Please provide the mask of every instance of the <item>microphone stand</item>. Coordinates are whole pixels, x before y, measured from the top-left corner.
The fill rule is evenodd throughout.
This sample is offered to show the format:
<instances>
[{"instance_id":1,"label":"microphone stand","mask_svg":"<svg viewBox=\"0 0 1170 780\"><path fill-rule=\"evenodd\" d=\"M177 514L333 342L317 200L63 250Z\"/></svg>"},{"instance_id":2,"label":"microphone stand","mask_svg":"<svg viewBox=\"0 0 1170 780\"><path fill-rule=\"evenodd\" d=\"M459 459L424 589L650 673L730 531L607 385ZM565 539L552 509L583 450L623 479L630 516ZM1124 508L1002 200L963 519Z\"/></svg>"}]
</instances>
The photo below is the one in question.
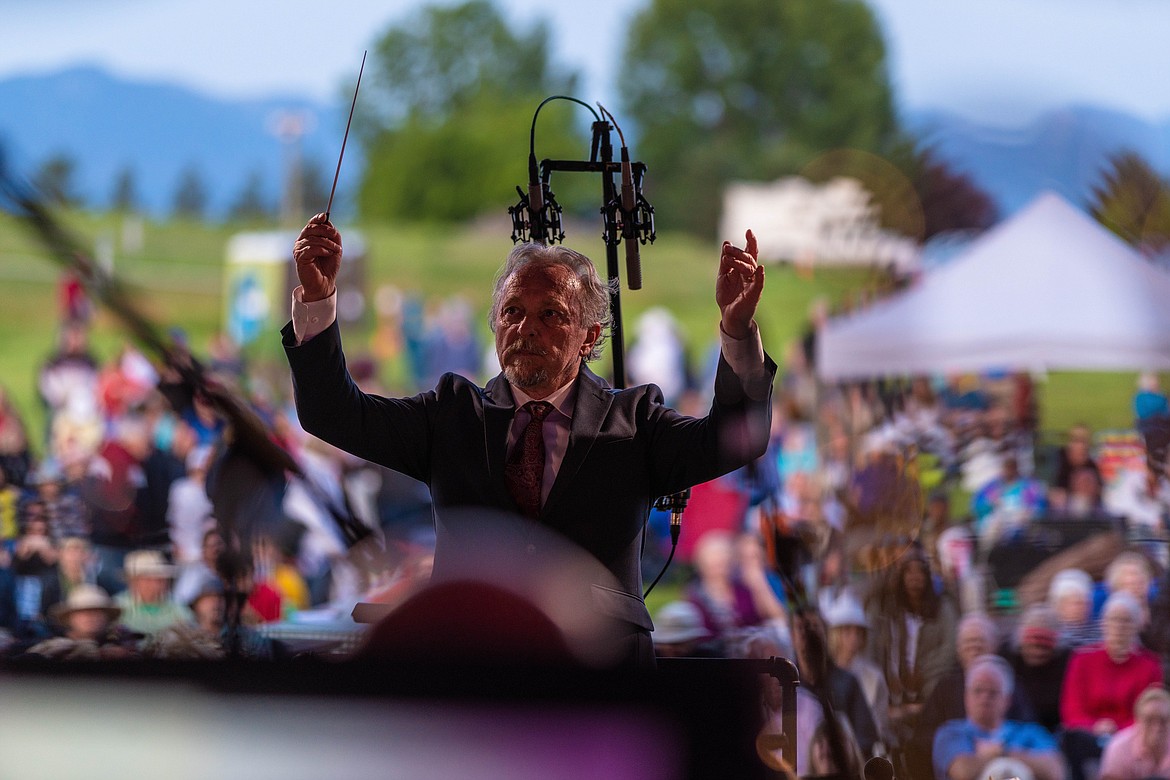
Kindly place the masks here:
<instances>
[{"instance_id":1,"label":"microphone stand","mask_svg":"<svg viewBox=\"0 0 1170 780\"><path fill-rule=\"evenodd\" d=\"M599 173L602 180L603 239L606 249L606 266L610 292L611 344L614 388L626 388L623 320L621 310L618 247L625 240L628 279L631 289L641 289L641 274L638 244L652 243L655 239L653 208L642 195L642 186L647 166L641 162L631 162L621 131L612 115L599 105L602 117L585 103L573 97L556 95L545 99L534 112L530 141L528 193L518 186L519 202L508 210L513 222L512 242L531 241L542 244L558 243L564 238L560 207L549 185L552 171ZM587 107L593 114L591 152L589 161L544 159L537 165L535 151L535 125L541 108L554 99L565 99ZM671 551L663 569L643 594L647 596L663 575L673 558L681 528L681 516L691 494L689 489L671 495L657 498L654 508L670 512ZM611 133L615 128L622 140L621 161L615 161ZM620 190L614 177L620 174L623 178ZM643 532L643 552L646 537Z\"/></svg>"},{"instance_id":2,"label":"microphone stand","mask_svg":"<svg viewBox=\"0 0 1170 780\"><path fill-rule=\"evenodd\" d=\"M560 216L561 208L548 184L553 171L599 173L602 179L603 240L606 247L606 266L610 290L611 328L611 347L613 363L613 385L618 388L626 387L624 344L620 294L620 271L617 248L624 238L646 243L654 241L653 210L639 193L637 206L632 210L622 209L614 176L622 172L623 163L615 162L611 137L613 125L594 112L590 160L573 160L543 159L537 167L535 153L530 151L529 162L530 181L528 194L519 186L520 203L508 209L513 221L513 242L530 241L541 244L559 243L564 237ZM625 162L636 178L638 192L647 167L642 162ZM548 102L558 98L572 101L593 109L581 101L564 96L552 96L541 103L536 113Z\"/></svg>"}]
</instances>

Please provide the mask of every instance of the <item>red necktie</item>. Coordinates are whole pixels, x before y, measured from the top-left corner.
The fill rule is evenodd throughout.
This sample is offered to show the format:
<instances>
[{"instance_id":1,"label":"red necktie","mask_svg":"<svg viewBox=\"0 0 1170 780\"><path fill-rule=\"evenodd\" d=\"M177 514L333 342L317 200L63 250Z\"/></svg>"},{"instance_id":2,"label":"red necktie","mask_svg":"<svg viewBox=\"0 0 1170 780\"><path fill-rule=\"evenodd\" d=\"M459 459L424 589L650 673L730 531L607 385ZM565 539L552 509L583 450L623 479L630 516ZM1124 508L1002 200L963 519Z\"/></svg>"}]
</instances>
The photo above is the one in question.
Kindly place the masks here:
<instances>
[{"instance_id":1,"label":"red necktie","mask_svg":"<svg viewBox=\"0 0 1170 780\"><path fill-rule=\"evenodd\" d=\"M541 504L542 482L545 463L545 449L542 429L544 419L553 408L550 403L542 401L532 401L520 408L530 413L531 418L509 455L505 469L505 480L510 493L524 515L533 518L538 517Z\"/></svg>"}]
</instances>

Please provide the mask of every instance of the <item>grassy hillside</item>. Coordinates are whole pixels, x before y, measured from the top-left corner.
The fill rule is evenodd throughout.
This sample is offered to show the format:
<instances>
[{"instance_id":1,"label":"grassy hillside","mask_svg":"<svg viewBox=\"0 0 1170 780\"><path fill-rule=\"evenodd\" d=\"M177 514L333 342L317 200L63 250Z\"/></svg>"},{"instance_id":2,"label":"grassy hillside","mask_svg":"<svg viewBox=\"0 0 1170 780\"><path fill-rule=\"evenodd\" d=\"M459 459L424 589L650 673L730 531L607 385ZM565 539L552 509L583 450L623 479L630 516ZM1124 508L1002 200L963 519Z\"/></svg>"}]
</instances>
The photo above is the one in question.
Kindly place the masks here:
<instances>
[{"instance_id":1,"label":"grassy hillside","mask_svg":"<svg viewBox=\"0 0 1170 780\"><path fill-rule=\"evenodd\" d=\"M128 223L118 218L70 214L66 223L96 257L112 255L116 274L135 292L140 306L161 327L182 327L197 353L204 353L213 335L222 328L224 257L228 240L240 227L178 223ZM484 323L490 285L510 247L509 227L503 219L457 227L413 224L358 226L367 246L366 292L372 296L385 285L420 295L428 302L459 294L476 307L477 323ZM42 423L35 395L35 370L53 347L59 314L55 287L60 268L13 218L0 215L0 277L8 299L0 319L0 381L38 432ZM700 359L715 337L718 314L712 295L719 247L668 234L643 250L643 290L623 290L621 301L628 345L638 316L652 306L668 307L678 319L693 355ZM811 300L824 295L834 300L867 281L867 272L844 270L799 274L789 267L771 267L759 318L767 349L779 358L787 342L802 331ZM104 311L95 320L94 347L100 359L110 359L127 338L121 326ZM569 244L591 255L605 274L605 251L598 226L571 228ZM273 338L250 349L250 356L258 369L280 371L281 357L274 325ZM354 352L369 349L374 321L347 337ZM402 374L391 359L382 369L391 384ZM486 344L490 336L486 324L479 325ZM612 365L606 357L599 368L606 372ZM281 300L277 311L285 312L287 304Z\"/></svg>"},{"instance_id":2,"label":"grassy hillside","mask_svg":"<svg viewBox=\"0 0 1170 780\"><path fill-rule=\"evenodd\" d=\"M113 256L116 273L138 292L139 305L162 327L179 326L187 333L197 354L205 353L212 336L222 328L224 258L227 241L240 227L186 223L127 222L116 217L70 214L66 222L97 257ZM511 244L506 217L462 226L372 224L358 226L366 241L368 266L365 287L369 296L389 285L432 301L459 294L477 308L477 322L483 323L491 282ZM37 433L43 425L35 394L36 368L53 347L58 317L55 286L59 268L12 218L0 214L0 279L6 294L0 321L0 381ZM693 357L700 360L715 337L717 311L712 298L718 247L680 235L662 235L654 245L643 248L643 290L621 292L627 345L639 315L652 306L666 306L678 317ZM871 281L867 271L834 269L810 273L774 266L768 268L767 285L759 319L767 350L781 361L788 343L804 329L810 302L823 295L834 301ZM1134 374L1069 373L1052 375L1039 386L1044 428L1058 432L1079 421L1099 428L1128 426ZM126 339L124 331L107 313L100 313L95 321L94 346L100 359L110 359ZM605 252L598 225L570 226L568 244L589 254L605 274ZM284 374L274 323L272 337L249 350L255 369L279 378ZM347 338L352 352L370 350L373 320ZM383 379L394 386L402 376L402 367L392 359L382 363ZM485 324L480 325L485 344L490 335ZM611 363L606 357L599 368L608 372ZM283 314L286 303L280 300L276 309Z\"/></svg>"}]
</instances>

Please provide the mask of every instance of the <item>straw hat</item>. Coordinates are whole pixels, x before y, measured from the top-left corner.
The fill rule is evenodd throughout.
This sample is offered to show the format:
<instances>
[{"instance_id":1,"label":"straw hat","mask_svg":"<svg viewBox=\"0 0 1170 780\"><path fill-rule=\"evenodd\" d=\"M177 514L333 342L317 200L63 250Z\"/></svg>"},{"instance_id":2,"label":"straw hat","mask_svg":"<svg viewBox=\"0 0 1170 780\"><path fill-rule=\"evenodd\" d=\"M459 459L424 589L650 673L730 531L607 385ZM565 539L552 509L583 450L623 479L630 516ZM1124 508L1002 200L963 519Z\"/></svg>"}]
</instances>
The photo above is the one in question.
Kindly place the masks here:
<instances>
[{"instance_id":1,"label":"straw hat","mask_svg":"<svg viewBox=\"0 0 1170 780\"><path fill-rule=\"evenodd\" d=\"M832 602L831 606L826 611L824 616L826 625L830 628L853 626L869 629L869 622L860 603L853 596L843 595Z\"/></svg>"},{"instance_id":2,"label":"straw hat","mask_svg":"<svg viewBox=\"0 0 1170 780\"><path fill-rule=\"evenodd\" d=\"M102 588L89 584L81 584L74 588L65 601L54 605L50 611L53 618L62 622L72 613L88 610L97 610L104 611L112 622L121 615L121 610Z\"/></svg>"},{"instance_id":3,"label":"straw hat","mask_svg":"<svg viewBox=\"0 0 1170 780\"><path fill-rule=\"evenodd\" d=\"M712 635L704 626L702 614L694 604L686 601L676 601L664 605L655 616L655 628L652 632L652 638L655 642L672 644L708 638Z\"/></svg>"},{"instance_id":4,"label":"straw hat","mask_svg":"<svg viewBox=\"0 0 1170 780\"><path fill-rule=\"evenodd\" d=\"M135 577L153 577L172 578L175 573L175 567L167 562L160 551L154 550L137 550L126 555L124 563L124 572L127 579Z\"/></svg>"}]
</instances>

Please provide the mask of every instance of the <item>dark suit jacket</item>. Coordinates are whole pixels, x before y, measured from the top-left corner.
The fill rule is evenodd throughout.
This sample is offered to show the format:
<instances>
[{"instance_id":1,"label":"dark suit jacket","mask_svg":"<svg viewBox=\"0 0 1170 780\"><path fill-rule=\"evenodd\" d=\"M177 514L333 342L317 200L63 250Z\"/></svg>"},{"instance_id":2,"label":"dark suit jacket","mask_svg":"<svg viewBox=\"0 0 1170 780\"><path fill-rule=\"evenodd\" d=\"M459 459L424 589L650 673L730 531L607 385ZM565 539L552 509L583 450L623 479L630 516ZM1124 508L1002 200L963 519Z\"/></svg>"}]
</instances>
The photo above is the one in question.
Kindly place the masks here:
<instances>
[{"instance_id":1,"label":"dark suit jacket","mask_svg":"<svg viewBox=\"0 0 1170 780\"><path fill-rule=\"evenodd\" d=\"M617 578L620 588L594 589L594 603L604 612L648 631L653 628L643 602L640 566L641 534L654 500L727 473L763 455L769 436L770 399L751 401L729 365L720 357L713 406L705 419L684 416L664 405L660 389L651 385L615 391L583 365L579 377L567 451L538 520L596 557ZM509 382L500 374L481 388L459 375L444 374L434 389L409 398L386 398L362 393L353 383L345 367L337 324L298 347L290 323L283 332L301 425L308 432L352 454L423 481L431 490L438 541L436 568L441 564L445 514L463 506L517 512L503 477L508 433L515 409ZM776 365L766 357L767 370L774 376Z\"/></svg>"}]
</instances>

